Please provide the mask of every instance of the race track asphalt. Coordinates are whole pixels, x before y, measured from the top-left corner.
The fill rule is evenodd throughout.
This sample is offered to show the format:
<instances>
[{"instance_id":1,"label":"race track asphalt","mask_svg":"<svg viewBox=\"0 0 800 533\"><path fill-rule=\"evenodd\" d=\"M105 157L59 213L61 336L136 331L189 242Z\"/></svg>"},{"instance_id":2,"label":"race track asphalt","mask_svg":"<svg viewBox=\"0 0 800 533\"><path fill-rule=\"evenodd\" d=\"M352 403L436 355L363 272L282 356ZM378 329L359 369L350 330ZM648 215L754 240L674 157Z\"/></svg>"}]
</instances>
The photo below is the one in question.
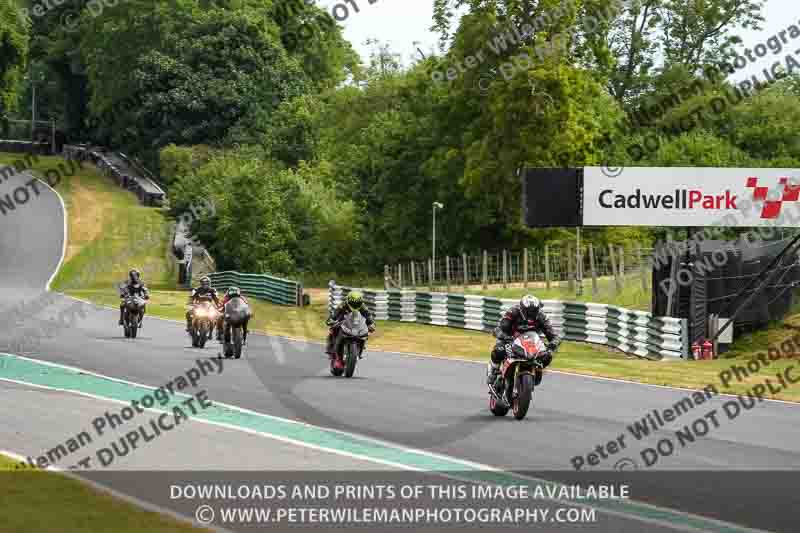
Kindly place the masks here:
<instances>
[{"instance_id":1,"label":"race track asphalt","mask_svg":"<svg viewBox=\"0 0 800 533\"><path fill-rule=\"evenodd\" d=\"M202 385L212 400L275 416L364 436L511 471L532 473L539 477L566 481L581 479L571 466L574 456L586 456L598 446L622 438L626 447L600 461L583 479L632 481L632 496L657 505L770 531L796 531L800 506L795 476L800 466L799 406L781 402L761 402L730 421L722 406L735 398L719 395L693 407L649 437L637 440L627 427L652 411L685 404L689 391L551 372L536 391L532 410L524 421L493 417L488 410L484 366L476 363L402 354L369 351L351 380L329 377L321 345L253 334L243 360L227 361L224 372L206 377ZM115 311L86 305L75 323L46 338L38 338L26 356L156 387L195 364L196 358L215 356L219 345L214 342L201 351L192 348L181 324L148 317L138 339L124 339ZM57 195L47 190L23 208L0 219L0 316L4 317L24 298L42 290L58 264L63 244L63 214ZM706 420L707 433L646 468L640 452L665 438L677 444L676 431L687 425L703 429L698 419ZM76 305L74 300L61 295L41 316ZM224 461L214 465L212 453L203 457L209 469L226 469ZM715 408L718 424L702 417ZM8 438L7 424L0 423L0 440ZM0 381L3 396L13 390ZM11 415L0 409L0 422ZM22 424L29 418L19 417L13 423ZM658 364L692 364L683 361ZM167 466L156 461L151 468ZM492 339L486 336L487 353Z\"/></svg>"}]
</instances>

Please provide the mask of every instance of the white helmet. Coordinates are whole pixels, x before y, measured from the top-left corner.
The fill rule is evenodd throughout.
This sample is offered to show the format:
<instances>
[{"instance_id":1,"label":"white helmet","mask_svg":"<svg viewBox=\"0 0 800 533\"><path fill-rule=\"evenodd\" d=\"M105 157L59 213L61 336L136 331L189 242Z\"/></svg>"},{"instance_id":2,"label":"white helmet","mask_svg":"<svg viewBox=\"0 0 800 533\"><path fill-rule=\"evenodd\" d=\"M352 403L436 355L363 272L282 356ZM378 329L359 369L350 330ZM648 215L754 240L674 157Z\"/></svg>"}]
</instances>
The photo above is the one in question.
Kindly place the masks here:
<instances>
[{"instance_id":1,"label":"white helmet","mask_svg":"<svg viewBox=\"0 0 800 533\"><path fill-rule=\"evenodd\" d=\"M541 308L541 303L539 299L531 295L524 295L519 304L520 310L524 319L529 320L535 319Z\"/></svg>"}]
</instances>

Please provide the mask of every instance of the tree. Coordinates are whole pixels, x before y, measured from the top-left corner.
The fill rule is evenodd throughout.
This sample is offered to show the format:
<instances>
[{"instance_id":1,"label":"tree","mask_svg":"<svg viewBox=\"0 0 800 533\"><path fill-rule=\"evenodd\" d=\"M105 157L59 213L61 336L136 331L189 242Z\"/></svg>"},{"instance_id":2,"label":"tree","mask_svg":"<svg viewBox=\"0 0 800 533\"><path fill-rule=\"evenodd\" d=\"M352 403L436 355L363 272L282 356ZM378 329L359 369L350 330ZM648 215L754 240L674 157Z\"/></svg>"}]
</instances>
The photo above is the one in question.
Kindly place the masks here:
<instances>
[{"instance_id":1,"label":"tree","mask_svg":"<svg viewBox=\"0 0 800 533\"><path fill-rule=\"evenodd\" d=\"M17 0L0 0L0 116L16 109L17 105L19 84L27 62L29 39L30 22L18 5Z\"/></svg>"},{"instance_id":2,"label":"tree","mask_svg":"<svg viewBox=\"0 0 800 533\"><path fill-rule=\"evenodd\" d=\"M207 162L187 172L187 167L179 164L182 174L175 177L170 191L171 207L176 214L188 209L198 197L206 198L215 203L213 213L205 213L193 222L192 231L217 259L220 270L237 270L245 272L292 274L296 269L289 251L295 246L296 237L286 207L291 202L291 194L276 165L262 159L247 157L234 152L214 154Z\"/></svg>"},{"instance_id":3,"label":"tree","mask_svg":"<svg viewBox=\"0 0 800 533\"><path fill-rule=\"evenodd\" d=\"M618 60L610 78L610 89L617 101L630 105L635 104L635 99L648 91L649 80L659 72L680 64L690 72L696 73L706 65L720 63L730 52L730 48L741 42L741 38L732 33L738 29L747 28L759 29L759 23L764 20L761 13L765 0L636 0L624 3L621 16L615 19L607 38L610 51Z\"/></svg>"}]
</instances>

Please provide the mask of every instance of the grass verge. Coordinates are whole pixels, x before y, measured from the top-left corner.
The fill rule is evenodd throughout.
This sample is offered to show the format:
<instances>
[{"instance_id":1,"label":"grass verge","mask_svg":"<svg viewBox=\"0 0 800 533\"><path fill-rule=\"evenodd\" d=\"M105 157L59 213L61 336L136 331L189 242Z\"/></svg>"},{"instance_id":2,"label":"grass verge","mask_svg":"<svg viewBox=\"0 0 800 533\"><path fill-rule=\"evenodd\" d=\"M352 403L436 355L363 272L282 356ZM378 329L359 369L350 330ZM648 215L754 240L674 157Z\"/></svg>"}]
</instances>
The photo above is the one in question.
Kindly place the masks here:
<instances>
[{"instance_id":1,"label":"grass verge","mask_svg":"<svg viewBox=\"0 0 800 533\"><path fill-rule=\"evenodd\" d=\"M640 277L629 274L623 279L621 291L617 289L613 278L601 278L597 280L597 287L594 291L590 280L583 280L583 294L577 295L575 287L571 291L566 281L552 282L549 290L544 282L530 282L527 289L520 283L508 284L506 288L498 285L489 286L485 289L478 285L467 286L466 291L462 285L452 284L449 292L459 294L463 293L501 298L519 299L526 294L533 294L541 299L552 300L601 303L638 310L650 311L652 293L651 288L644 289ZM361 283L351 283L333 276L338 285L365 288L372 290L383 290L383 281L365 277ZM303 283L308 287L327 287L327 282L321 283L319 279L312 279L311 284ZM448 292L447 287L438 285L433 287L433 292ZM416 290L429 291L430 287L419 285ZM349 281L359 282L358 277Z\"/></svg>"},{"instance_id":2,"label":"grass verge","mask_svg":"<svg viewBox=\"0 0 800 533\"><path fill-rule=\"evenodd\" d=\"M651 290L642 288L641 279L628 276L623 280L622 289L617 292L613 279L599 279L597 283L597 290L593 293L591 283L584 280L583 294L577 296L575 288L571 291L565 282L562 286L554 283L549 290L542 283L527 289L521 286L508 288L468 289L466 294L477 294L502 298L520 298L526 294L531 293L544 300L554 300L602 303L638 310L649 311L652 295Z\"/></svg>"},{"instance_id":3,"label":"grass verge","mask_svg":"<svg viewBox=\"0 0 800 533\"><path fill-rule=\"evenodd\" d=\"M95 489L78 481L56 473L30 468L21 469L18 462L0 454L0 499L3 503L0 532L51 533L92 533L97 532L134 533L142 531L150 531L162 533L206 531L154 512L147 511Z\"/></svg>"}]
</instances>

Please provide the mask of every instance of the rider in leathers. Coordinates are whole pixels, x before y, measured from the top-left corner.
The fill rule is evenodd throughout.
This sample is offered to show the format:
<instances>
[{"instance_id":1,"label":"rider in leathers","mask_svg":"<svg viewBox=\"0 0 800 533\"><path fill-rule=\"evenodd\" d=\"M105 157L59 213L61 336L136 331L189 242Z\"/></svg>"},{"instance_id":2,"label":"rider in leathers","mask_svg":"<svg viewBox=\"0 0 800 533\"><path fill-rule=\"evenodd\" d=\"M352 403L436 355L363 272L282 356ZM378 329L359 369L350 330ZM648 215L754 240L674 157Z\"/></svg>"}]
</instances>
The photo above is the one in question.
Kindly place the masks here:
<instances>
[{"instance_id":1,"label":"rider in leathers","mask_svg":"<svg viewBox=\"0 0 800 533\"><path fill-rule=\"evenodd\" d=\"M124 292L120 294L121 301L120 306L120 313L119 324L120 326L124 325L123 319L125 300L126 296L139 296L145 300L149 300L149 294L148 290L140 278L140 274L138 270L133 269L129 271L129 278ZM146 309L146 304L142 309L142 314L140 318L140 322L143 321Z\"/></svg>"},{"instance_id":2,"label":"rider in leathers","mask_svg":"<svg viewBox=\"0 0 800 533\"><path fill-rule=\"evenodd\" d=\"M209 301L213 301L216 307L219 308L220 302L217 293L217 291L210 286L210 277L204 276L201 280L201 286L193 290L189 299L189 304L196 304L204 300ZM186 331L191 332L193 312L194 311L190 310L186 312L186 318L187 322ZM218 340L221 339L221 332L218 330Z\"/></svg>"},{"instance_id":3,"label":"rider in leathers","mask_svg":"<svg viewBox=\"0 0 800 533\"><path fill-rule=\"evenodd\" d=\"M243 303L249 306L248 302L244 295L241 294L241 290L237 287L230 287L226 293L220 307L220 316L217 323L218 339L219 341L224 332L224 338L230 339L230 326L226 327L224 323L224 311L225 305L233 299L236 298L240 299ZM244 321L242 325L243 331L243 344L246 344L248 333L248 324L251 317L250 315Z\"/></svg>"},{"instance_id":4,"label":"rider in leathers","mask_svg":"<svg viewBox=\"0 0 800 533\"><path fill-rule=\"evenodd\" d=\"M506 345L512 343L515 335L520 329L532 330L546 337L548 351L538 359L546 368L553 359L552 355L561 343L561 339L556 333L551 323L543 311L540 300L534 296L526 295L520 300L519 304L515 305L506 311L494 331L497 341L491 353L491 360L488 366L487 384L492 385L495 381L502 363L507 356Z\"/></svg>"},{"instance_id":5,"label":"rider in leathers","mask_svg":"<svg viewBox=\"0 0 800 533\"><path fill-rule=\"evenodd\" d=\"M336 358L336 351L335 342L338 335L339 328L335 324L342 320L349 312L357 310L362 314L368 326L370 333L375 332L375 321L363 300L363 296L360 291L352 291L338 307L334 309L326 323L330 327L327 339L326 348L326 352L331 359Z\"/></svg>"}]
</instances>

